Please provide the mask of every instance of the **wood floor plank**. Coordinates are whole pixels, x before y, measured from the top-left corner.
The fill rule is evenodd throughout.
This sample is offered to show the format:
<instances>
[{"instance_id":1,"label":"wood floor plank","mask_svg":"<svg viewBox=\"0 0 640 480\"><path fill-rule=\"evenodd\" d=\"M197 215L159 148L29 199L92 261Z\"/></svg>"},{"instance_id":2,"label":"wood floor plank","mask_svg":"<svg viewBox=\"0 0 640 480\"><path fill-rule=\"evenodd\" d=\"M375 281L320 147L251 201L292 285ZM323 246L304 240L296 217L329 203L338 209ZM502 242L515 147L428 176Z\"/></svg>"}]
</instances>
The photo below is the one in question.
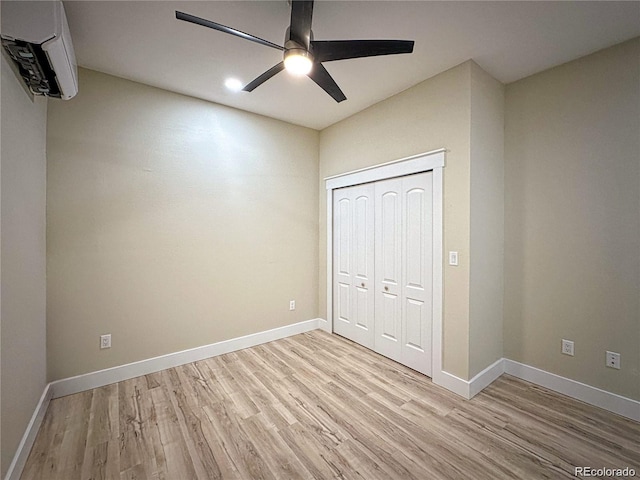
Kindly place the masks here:
<instances>
[{"instance_id":1,"label":"wood floor plank","mask_svg":"<svg viewBox=\"0 0 640 480\"><path fill-rule=\"evenodd\" d=\"M220 467L206 438L202 420L199 413L201 399L195 399L191 396L187 396L186 392L195 392L194 388L189 389L185 384L189 381L179 375L183 367L168 370L165 379L170 386L170 399L178 418L182 431L197 477L204 479L222 479Z\"/></svg>"},{"instance_id":2,"label":"wood floor plank","mask_svg":"<svg viewBox=\"0 0 640 480\"><path fill-rule=\"evenodd\" d=\"M288 427L278 431L278 433L294 454L306 468L313 478L330 478L339 477L341 470L337 465L343 463L343 460L339 458L334 448L328 447L314 436L309 429L298 423L294 423Z\"/></svg>"},{"instance_id":3,"label":"wood floor plank","mask_svg":"<svg viewBox=\"0 0 640 480\"><path fill-rule=\"evenodd\" d=\"M467 447L478 451L485 457L485 461L507 474L508 478L544 478L549 475L555 478L573 478L573 476L559 465L554 464L548 460L531 454L531 452L512 442L504 442L489 430L478 426L478 422L457 409L447 415L446 422L442 424L440 428L447 428L449 432L456 432Z\"/></svg>"},{"instance_id":4,"label":"wood floor plank","mask_svg":"<svg viewBox=\"0 0 640 480\"><path fill-rule=\"evenodd\" d=\"M217 435L225 449L233 459L235 465L240 473L240 478L245 478L270 480L276 478L268 467L263 458L259 455L254 443L241 426L244 421L235 411L233 404L219 403L203 407L216 431Z\"/></svg>"},{"instance_id":5,"label":"wood floor plank","mask_svg":"<svg viewBox=\"0 0 640 480\"><path fill-rule=\"evenodd\" d=\"M160 372L153 372L155 373L148 374L144 376L147 383L147 387L149 390L155 388L159 387L162 385L161 374Z\"/></svg>"},{"instance_id":6,"label":"wood floor plank","mask_svg":"<svg viewBox=\"0 0 640 480\"><path fill-rule=\"evenodd\" d=\"M295 373L295 369L290 366L284 362L276 355L271 351L270 344L263 344L251 349L261 356L267 362L271 365L273 365L273 369L281 373L282 376L287 376Z\"/></svg>"},{"instance_id":7,"label":"wood floor plank","mask_svg":"<svg viewBox=\"0 0 640 480\"><path fill-rule=\"evenodd\" d=\"M311 406L306 407L312 412L316 409L326 416L328 423L335 426L322 428L323 438L327 441L335 441L337 447L344 441L351 439L369 449L386 464L391 465L394 471L403 473L397 478L421 478L425 472L403 453L399 455L399 451L388 442L383 442L378 431L374 430L376 426L355 417L353 412L343 406L340 402L336 402L322 392L315 389L307 388L305 384L292 377L292 382L289 387L291 391L297 390L298 394L304 399L304 403ZM404 460L399 460L400 456Z\"/></svg>"},{"instance_id":8,"label":"wood floor plank","mask_svg":"<svg viewBox=\"0 0 640 480\"><path fill-rule=\"evenodd\" d=\"M296 457L288 446L277 433L276 428L270 428L266 421L261 418L262 414L258 414L242 423L241 427L253 442L259 454L277 478L298 479L309 478L309 473L300 460Z\"/></svg>"},{"instance_id":9,"label":"wood floor plank","mask_svg":"<svg viewBox=\"0 0 640 480\"><path fill-rule=\"evenodd\" d=\"M243 374L238 366L237 356L235 362L220 362L221 369L224 374L225 381L221 382L221 386L225 391L228 397L234 404L236 412L245 419L257 414L260 410L256 404L243 386Z\"/></svg>"},{"instance_id":10,"label":"wood floor plank","mask_svg":"<svg viewBox=\"0 0 640 480\"><path fill-rule=\"evenodd\" d=\"M118 384L112 384L93 390L87 438L81 473L82 479L95 479L116 480L120 478L120 460L118 448L119 427L118 404Z\"/></svg>"},{"instance_id":11,"label":"wood floor plank","mask_svg":"<svg viewBox=\"0 0 640 480\"><path fill-rule=\"evenodd\" d=\"M360 418L371 428L373 432L380 440L390 444L410 458L416 463L426 465L433 469L433 474L440 478L448 478L452 473L456 479L468 476L468 465L472 451L457 460L455 464L449 465L447 460L453 458L452 447L446 438L429 435L411 435L412 426L400 415L391 415L389 411L373 408L366 404L367 397L355 398L346 391L334 384L328 384L325 391L331 394L331 398L335 398L338 404L348 405L349 410L354 418ZM485 466L475 466L475 474L482 470Z\"/></svg>"},{"instance_id":12,"label":"wood floor plank","mask_svg":"<svg viewBox=\"0 0 640 480\"><path fill-rule=\"evenodd\" d=\"M22 475L23 478L56 478L58 469L60 468L59 456L59 452L62 441L67 408L65 397L51 401L29 456L29 460L24 467Z\"/></svg>"},{"instance_id":13,"label":"wood floor plank","mask_svg":"<svg viewBox=\"0 0 640 480\"><path fill-rule=\"evenodd\" d=\"M315 331L211 358L51 401L21 476L22 480L107 480L302 479L407 480L472 478L477 479L573 479L575 466L633 468L640 479L640 424L506 375L469 401L433 384L430 379L336 335Z\"/></svg>"},{"instance_id":14,"label":"wood floor plank","mask_svg":"<svg viewBox=\"0 0 640 480\"><path fill-rule=\"evenodd\" d=\"M120 457L121 467L121 471L132 471L131 475L138 475L142 472L151 477L152 471L147 472L144 464L154 461L154 457L149 456L144 444L141 427L143 421L140 414L140 382L136 379L132 379L120 383L118 391L119 397L119 431L120 449L121 453Z\"/></svg>"},{"instance_id":15,"label":"wood floor plank","mask_svg":"<svg viewBox=\"0 0 640 480\"><path fill-rule=\"evenodd\" d=\"M60 460L60 468L57 477L62 479L78 477L81 473L82 465L84 461L85 447L87 439L89 424L89 415L90 407L93 395L93 391L87 391L79 394L67 397L67 404L68 412L65 423L65 427L59 453L62 457ZM83 412L79 416L78 412Z\"/></svg>"},{"instance_id":16,"label":"wood floor plank","mask_svg":"<svg viewBox=\"0 0 640 480\"><path fill-rule=\"evenodd\" d=\"M158 437L153 449L159 471L159 476L169 480L177 478L197 478L192 460L189 454L184 440L179 418L170 399L169 390L163 379L163 387L150 390L151 398L155 412L155 421L158 432Z\"/></svg>"}]
</instances>

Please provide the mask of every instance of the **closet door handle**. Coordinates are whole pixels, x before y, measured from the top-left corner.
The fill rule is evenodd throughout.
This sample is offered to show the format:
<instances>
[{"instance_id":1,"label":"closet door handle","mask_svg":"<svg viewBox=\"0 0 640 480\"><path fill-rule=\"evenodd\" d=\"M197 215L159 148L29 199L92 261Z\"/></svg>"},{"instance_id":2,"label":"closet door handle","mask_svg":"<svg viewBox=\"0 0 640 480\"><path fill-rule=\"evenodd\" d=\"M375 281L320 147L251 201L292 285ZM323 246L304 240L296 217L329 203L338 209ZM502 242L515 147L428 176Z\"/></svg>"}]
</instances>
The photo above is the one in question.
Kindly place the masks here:
<instances>
[{"instance_id":1,"label":"closet door handle","mask_svg":"<svg viewBox=\"0 0 640 480\"><path fill-rule=\"evenodd\" d=\"M389 287L387 286L385 286L384 289L385 291L389 291Z\"/></svg>"},{"instance_id":2,"label":"closet door handle","mask_svg":"<svg viewBox=\"0 0 640 480\"><path fill-rule=\"evenodd\" d=\"M365 283L363 283L365 282L361 283L361 287L364 288L365 288Z\"/></svg>"}]
</instances>

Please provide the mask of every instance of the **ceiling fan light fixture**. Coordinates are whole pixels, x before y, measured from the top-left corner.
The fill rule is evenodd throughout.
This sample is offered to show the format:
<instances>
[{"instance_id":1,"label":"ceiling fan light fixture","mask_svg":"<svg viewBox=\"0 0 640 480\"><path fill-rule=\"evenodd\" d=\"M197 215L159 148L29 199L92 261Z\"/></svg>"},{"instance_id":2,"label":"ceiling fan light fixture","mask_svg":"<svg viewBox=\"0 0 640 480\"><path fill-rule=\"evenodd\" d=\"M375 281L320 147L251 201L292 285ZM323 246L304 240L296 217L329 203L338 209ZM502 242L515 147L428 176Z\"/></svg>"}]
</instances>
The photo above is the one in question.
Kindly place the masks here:
<instances>
[{"instance_id":1,"label":"ceiling fan light fixture","mask_svg":"<svg viewBox=\"0 0 640 480\"><path fill-rule=\"evenodd\" d=\"M234 92L238 92L238 91L242 90L243 86L242 82L239 80L235 78L227 78L224 83L226 88Z\"/></svg>"},{"instance_id":2,"label":"ceiling fan light fixture","mask_svg":"<svg viewBox=\"0 0 640 480\"><path fill-rule=\"evenodd\" d=\"M303 49L294 48L286 51L284 55L284 66L287 71L295 75L301 76L310 73L313 66L313 59L310 53Z\"/></svg>"}]
</instances>

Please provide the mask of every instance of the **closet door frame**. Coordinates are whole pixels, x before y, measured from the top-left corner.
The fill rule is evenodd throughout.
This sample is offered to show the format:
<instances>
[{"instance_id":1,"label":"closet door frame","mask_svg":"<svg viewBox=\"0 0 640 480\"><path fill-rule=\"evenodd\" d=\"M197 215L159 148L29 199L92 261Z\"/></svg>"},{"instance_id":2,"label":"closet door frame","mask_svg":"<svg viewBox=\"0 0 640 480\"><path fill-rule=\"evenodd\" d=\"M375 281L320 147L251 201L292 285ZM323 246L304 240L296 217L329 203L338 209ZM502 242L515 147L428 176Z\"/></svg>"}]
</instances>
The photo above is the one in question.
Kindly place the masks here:
<instances>
[{"instance_id":1,"label":"closet door frame","mask_svg":"<svg viewBox=\"0 0 640 480\"><path fill-rule=\"evenodd\" d=\"M442 298L443 288L443 169L445 165L445 149L436 150L325 178L327 214L327 320L319 322L321 328L329 333L333 332L333 190L339 188L429 171L433 171L433 236L432 253L433 263L432 300L432 379L438 384L441 375L446 373L442 371Z\"/></svg>"}]
</instances>

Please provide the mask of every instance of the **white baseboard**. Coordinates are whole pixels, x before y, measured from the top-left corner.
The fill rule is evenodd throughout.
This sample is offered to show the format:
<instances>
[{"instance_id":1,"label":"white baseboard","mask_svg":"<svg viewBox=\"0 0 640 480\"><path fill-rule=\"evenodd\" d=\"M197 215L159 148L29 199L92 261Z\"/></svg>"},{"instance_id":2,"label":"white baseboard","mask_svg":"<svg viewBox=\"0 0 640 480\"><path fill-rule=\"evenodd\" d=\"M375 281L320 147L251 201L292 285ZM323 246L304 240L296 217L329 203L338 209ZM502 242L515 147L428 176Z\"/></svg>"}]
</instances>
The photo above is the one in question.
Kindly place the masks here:
<instances>
[{"instance_id":1,"label":"white baseboard","mask_svg":"<svg viewBox=\"0 0 640 480\"><path fill-rule=\"evenodd\" d=\"M469 398L473 397L492 383L505 372L504 360L502 357L473 377L469 382Z\"/></svg>"},{"instance_id":2,"label":"white baseboard","mask_svg":"<svg viewBox=\"0 0 640 480\"><path fill-rule=\"evenodd\" d=\"M450 391L467 399L469 399L469 382L445 371L437 372L433 370L432 380L434 383L445 388Z\"/></svg>"},{"instance_id":3,"label":"white baseboard","mask_svg":"<svg viewBox=\"0 0 640 480\"><path fill-rule=\"evenodd\" d=\"M307 332L319 328L319 319L313 319L294 324L207 345L106 369L52 382L53 398L57 398L71 394L103 386L185 364L223 354L247 348L301 333Z\"/></svg>"},{"instance_id":4,"label":"white baseboard","mask_svg":"<svg viewBox=\"0 0 640 480\"><path fill-rule=\"evenodd\" d=\"M633 420L640 422L640 402L573 380L527 365L508 359L504 359L505 365L505 373L530 382L592 405L599 407Z\"/></svg>"},{"instance_id":5,"label":"white baseboard","mask_svg":"<svg viewBox=\"0 0 640 480\"><path fill-rule=\"evenodd\" d=\"M465 398L470 399L489 385L504 373L508 374L559 393L620 415L633 420L640 422L640 401L628 398L573 380L524 364L504 358L497 361L468 381L462 379L444 371L434 374L433 382Z\"/></svg>"},{"instance_id":6,"label":"white baseboard","mask_svg":"<svg viewBox=\"0 0 640 480\"><path fill-rule=\"evenodd\" d=\"M328 333L332 333L332 329L330 325L329 324L328 320L322 318L318 318L318 328Z\"/></svg>"},{"instance_id":7,"label":"white baseboard","mask_svg":"<svg viewBox=\"0 0 640 480\"><path fill-rule=\"evenodd\" d=\"M439 372L434 372L433 382L469 400L489 385L504 373L504 359L501 358L476 375L470 380L464 380L456 376L445 371Z\"/></svg>"},{"instance_id":8,"label":"white baseboard","mask_svg":"<svg viewBox=\"0 0 640 480\"><path fill-rule=\"evenodd\" d=\"M53 391L51 384L47 384L36 407L31 419L19 444L15 454L6 474L5 480L19 480L43 420L50 401L53 397Z\"/></svg>"}]
</instances>

